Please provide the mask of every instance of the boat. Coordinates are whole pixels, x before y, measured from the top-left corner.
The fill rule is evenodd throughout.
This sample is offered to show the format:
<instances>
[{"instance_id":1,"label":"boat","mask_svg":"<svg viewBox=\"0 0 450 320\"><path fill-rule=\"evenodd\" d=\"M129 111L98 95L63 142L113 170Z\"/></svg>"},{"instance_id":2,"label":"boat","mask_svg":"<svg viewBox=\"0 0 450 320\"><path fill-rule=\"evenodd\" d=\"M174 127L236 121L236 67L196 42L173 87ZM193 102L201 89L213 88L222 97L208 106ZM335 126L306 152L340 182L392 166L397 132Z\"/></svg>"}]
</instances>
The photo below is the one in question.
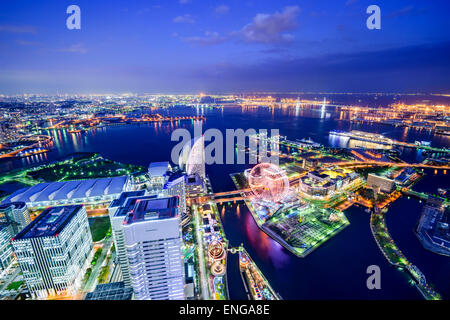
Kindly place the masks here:
<instances>
[{"instance_id":1,"label":"boat","mask_svg":"<svg viewBox=\"0 0 450 320\"><path fill-rule=\"evenodd\" d=\"M431 142L429 141L415 141L415 145L420 146L431 146Z\"/></svg>"}]
</instances>

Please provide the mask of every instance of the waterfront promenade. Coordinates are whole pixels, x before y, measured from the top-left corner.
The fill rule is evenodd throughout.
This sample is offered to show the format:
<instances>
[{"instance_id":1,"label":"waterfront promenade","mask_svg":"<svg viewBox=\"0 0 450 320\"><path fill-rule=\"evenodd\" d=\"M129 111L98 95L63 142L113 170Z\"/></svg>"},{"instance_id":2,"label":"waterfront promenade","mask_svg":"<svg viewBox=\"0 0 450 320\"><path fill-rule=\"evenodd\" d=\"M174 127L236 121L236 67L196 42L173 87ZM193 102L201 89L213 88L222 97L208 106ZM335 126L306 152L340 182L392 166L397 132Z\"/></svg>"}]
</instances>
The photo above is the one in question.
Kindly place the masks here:
<instances>
[{"instance_id":1,"label":"waterfront promenade","mask_svg":"<svg viewBox=\"0 0 450 320\"><path fill-rule=\"evenodd\" d=\"M442 298L427 282L425 277L418 267L409 262L405 256L395 243L388 231L385 221L384 213L380 210L375 209L371 214L370 221L370 228L373 236L379 248L389 263L409 275L412 279L416 287L424 297L426 300L441 300Z\"/></svg>"}]
</instances>

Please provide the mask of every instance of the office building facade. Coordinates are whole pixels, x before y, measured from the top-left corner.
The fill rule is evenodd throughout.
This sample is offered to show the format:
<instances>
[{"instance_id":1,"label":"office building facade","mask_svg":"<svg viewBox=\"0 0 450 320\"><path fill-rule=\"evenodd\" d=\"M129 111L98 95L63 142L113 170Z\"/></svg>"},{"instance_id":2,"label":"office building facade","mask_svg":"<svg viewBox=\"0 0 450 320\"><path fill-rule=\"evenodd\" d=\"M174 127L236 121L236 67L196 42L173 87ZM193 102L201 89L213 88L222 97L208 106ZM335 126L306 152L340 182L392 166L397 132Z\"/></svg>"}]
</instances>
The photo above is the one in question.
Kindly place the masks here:
<instances>
[{"instance_id":1,"label":"office building facade","mask_svg":"<svg viewBox=\"0 0 450 320\"><path fill-rule=\"evenodd\" d=\"M0 224L0 273L3 271L10 265L14 258L13 257L13 252L12 247L10 243L11 239L13 236L13 232L11 224L2 223L4 224Z\"/></svg>"},{"instance_id":2,"label":"office building facade","mask_svg":"<svg viewBox=\"0 0 450 320\"><path fill-rule=\"evenodd\" d=\"M0 223L5 223L10 224L13 232L15 234L19 232L29 224L31 220L27 206L24 202L13 202L0 205Z\"/></svg>"},{"instance_id":3,"label":"office building facade","mask_svg":"<svg viewBox=\"0 0 450 320\"><path fill-rule=\"evenodd\" d=\"M116 252L116 256L121 270L122 280L125 286L131 288L132 286L128 263L127 253L124 240L123 225L124 219L128 211L135 203L135 198L144 196L145 192L143 189L139 191L135 191L123 192L119 198L111 202L108 210Z\"/></svg>"},{"instance_id":4,"label":"office building facade","mask_svg":"<svg viewBox=\"0 0 450 320\"><path fill-rule=\"evenodd\" d=\"M392 192L395 186L395 184L394 180L381 176L380 176L373 174L368 174L367 182L366 184L367 188L369 188L388 193Z\"/></svg>"},{"instance_id":5,"label":"office building facade","mask_svg":"<svg viewBox=\"0 0 450 320\"><path fill-rule=\"evenodd\" d=\"M45 210L33 221L12 239L12 245L23 275L24 280L33 298L43 299L58 296L68 296L76 294L81 284L85 272L93 255L93 243L85 208L79 204L70 206L52 207Z\"/></svg>"},{"instance_id":6,"label":"office building facade","mask_svg":"<svg viewBox=\"0 0 450 320\"><path fill-rule=\"evenodd\" d=\"M182 243L182 237L180 225L179 204L179 197L157 198L140 197L136 199L134 205L128 212L125 218L123 227L129 267L135 298L139 300L184 300L184 269L181 251Z\"/></svg>"}]
</instances>

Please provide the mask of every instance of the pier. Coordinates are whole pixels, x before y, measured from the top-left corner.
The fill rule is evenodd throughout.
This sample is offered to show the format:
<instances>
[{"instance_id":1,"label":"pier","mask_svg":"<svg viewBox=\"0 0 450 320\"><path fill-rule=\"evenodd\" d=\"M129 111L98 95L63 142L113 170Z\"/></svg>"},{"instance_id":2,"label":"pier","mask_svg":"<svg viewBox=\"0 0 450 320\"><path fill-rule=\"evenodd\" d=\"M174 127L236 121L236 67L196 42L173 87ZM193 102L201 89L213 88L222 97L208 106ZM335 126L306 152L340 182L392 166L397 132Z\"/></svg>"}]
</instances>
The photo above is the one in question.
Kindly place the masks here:
<instances>
[{"instance_id":1,"label":"pier","mask_svg":"<svg viewBox=\"0 0 450 320\"><path fill-rule=\"evenodd\" d=\"M388 231L385 223L384 214L380 210L376 210L371 213L370 222L370 228L373 236L380 250L390 264L407 273L414 281L416 287L426 300L441 300L442 298L427 282L425 277L418 267L409 262L400 249L396 245Z\"/></svg>"},{"instance_id":2,"label":"pier","mask_svg":"<svg viewBox=\"0 0 450 320\"><path fill-rule=\"evenodd\" d=\"M330 131L330 135L340 136L356 140L374 143L377 144L393 146L398 146L402 147L420 149L440 153L450 153L450 149L444 148L438 148L425 145L420 145L398 141L387 138L377 134L367 133L367 135L357 134L350 132Z\"/></svg>"},{"instance_id":3,"label":"pier","mask_svg":"<svg viewBox=\"0 0 450 320\"><path fill-rule=\"evenodd\" d=\"M242 245L240 247L234 248L230 248L229 251L233 254L239 253L239 268L241 277L249 300L281 300L281 298L272 288L270 284L256 264Z\"/></svg>"}]
</instances>

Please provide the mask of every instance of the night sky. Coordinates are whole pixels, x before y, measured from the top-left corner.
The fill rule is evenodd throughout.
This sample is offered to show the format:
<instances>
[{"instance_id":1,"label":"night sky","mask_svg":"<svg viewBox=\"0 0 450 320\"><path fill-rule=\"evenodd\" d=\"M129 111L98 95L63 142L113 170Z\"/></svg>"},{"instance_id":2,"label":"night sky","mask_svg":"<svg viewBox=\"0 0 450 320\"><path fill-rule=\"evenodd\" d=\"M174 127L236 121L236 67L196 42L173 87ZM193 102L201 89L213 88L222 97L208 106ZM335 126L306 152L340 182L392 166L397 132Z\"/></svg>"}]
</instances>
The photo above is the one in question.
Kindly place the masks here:
<instances>
[{"instance_id":1,"label":"night sky","mask_svg":"<svg viewBox=\"0 0 450 320\"><path fill-rule=\"evenodd\" d=\"M261 91L272 92L416 92L450 93L450 0L389 1L341 0L154 0L141 1L59 0L23 0L5 1L0 2L0 94L37 93L223 93ZM66 7L76 3L81 9L81 30L67 30L66 25ZM376 3L381 9L381 30L368 30L366 26L366 7Z\"/></svg>"}]
</instances>

